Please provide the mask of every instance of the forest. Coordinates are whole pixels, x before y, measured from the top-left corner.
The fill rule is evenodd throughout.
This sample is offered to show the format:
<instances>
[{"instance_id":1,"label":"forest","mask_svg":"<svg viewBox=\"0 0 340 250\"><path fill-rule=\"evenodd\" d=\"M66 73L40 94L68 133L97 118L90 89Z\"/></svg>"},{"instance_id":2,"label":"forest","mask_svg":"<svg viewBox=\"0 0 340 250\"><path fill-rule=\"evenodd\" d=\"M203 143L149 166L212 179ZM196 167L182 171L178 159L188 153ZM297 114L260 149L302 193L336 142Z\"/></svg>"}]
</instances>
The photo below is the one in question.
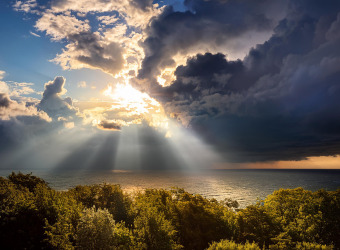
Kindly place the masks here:
<instances>
[{"instance_id":1,"label":"forest","mask_svg":"<svg viewBox=\"0 0 340 250\"><path fill-rule=\"evenodd\" d=\"M31 174L13 173L6 178L0 176L0 249L148 249L152 250L173 249L206 249L210 250L235 249L257 250L262 249L340 249L340 189L333 191L320 190L313 192L302 188L277 190L263 200L241 209L236 201L229 199L222 200L208 199L196 194L191 194L180 188L174 188L169 190L157 189L148 189L131 194L126 193L119 185L103 184L77 186L66 191L57 191L49 187L48 183L42 179Z\"/></svg>"}]
</instances>

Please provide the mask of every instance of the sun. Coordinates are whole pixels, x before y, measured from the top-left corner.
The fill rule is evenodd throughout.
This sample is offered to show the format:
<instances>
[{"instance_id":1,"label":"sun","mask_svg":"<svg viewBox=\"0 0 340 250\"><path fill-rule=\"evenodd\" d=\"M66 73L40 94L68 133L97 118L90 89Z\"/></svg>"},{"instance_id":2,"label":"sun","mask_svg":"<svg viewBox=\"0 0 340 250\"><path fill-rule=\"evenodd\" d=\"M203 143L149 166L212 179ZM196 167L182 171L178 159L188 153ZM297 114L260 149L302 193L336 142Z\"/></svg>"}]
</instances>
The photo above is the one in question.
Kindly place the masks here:
<instances>
[{"instance_id":1,"label":"sun","mask_svg":"<svg viewBox=\"0 0 340 250\"><path fill-rule=\"evenodd\" d=\"M161 104L155 99L151 97L146 93L138 90L134 88L128 83L119 83L114 86L109 84L102 94L109 97L113 100L114 104L111 109L115 110L128 119L132 117L138 117L139 122L143 120L147 121L149 125L153 127L157 127L167 129L168 127L168 119Z\"/></svg>"}]
</instances>

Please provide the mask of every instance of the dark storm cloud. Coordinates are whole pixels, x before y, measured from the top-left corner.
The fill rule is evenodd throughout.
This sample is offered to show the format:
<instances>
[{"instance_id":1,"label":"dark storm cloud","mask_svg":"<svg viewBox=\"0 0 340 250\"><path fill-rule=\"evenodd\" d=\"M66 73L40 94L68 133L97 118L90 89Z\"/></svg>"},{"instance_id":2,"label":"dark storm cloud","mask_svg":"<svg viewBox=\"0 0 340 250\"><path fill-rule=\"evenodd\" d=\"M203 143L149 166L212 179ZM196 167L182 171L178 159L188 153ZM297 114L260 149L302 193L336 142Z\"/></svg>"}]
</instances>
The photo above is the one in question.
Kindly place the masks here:
<instances>
[{"instance_id":1,"label":"dark storm cloud","mask_svg":"<svg viewBox=\"0 0 340 250\"><path fill-rule=\"evenodd\" d=\"M294 160L299 160L309 156L316 156L340 154L340 49L340 1L291 1L286 16L278 23L271 38L266 42L252 49L243 61L229 61L221 54L210 54L198 55L188 60L186 65L177 67L175 74L177 79L171 86L164 88L158 87L156 93L163 102L166 110L184 123L187 123L209 142L215 145L230 161ZM209 11L209 9L199 10L195 1L191 3L197 11ZM160 46L160 52L163 47L155 41L154 49ZM209 0L201 6L212 4ZM162 52L157 60L163 60ZM146 58L144 66L147 66L147 60L153 56Z\"/></svg>"},{"instance_id":2,"label":"dark storm cloud","mask_svg":"<svg viewBox=\"0 0 340 250\"><path fill-rule=\"evenodd\" d=\"M228 61L225 59L225 55L219 53L214 55L210 53L206 53L205 55L199 54L194 58L188 60L187 65L178 67L175 72L177 79L170 87L166 88L167 95L163 98L168 98L182 100L190 99L191 100L196 100L205 95L216 93L225 94L233 90L241 89L240 83L239 81L235 82L235 79L238 80L243 77L245 69L242 61Z\"/></svg>"},{"instance_id":3,"label":"dark storm cloud","mask_svg":"<svg viewBox=\"0 0 340 250\"><path fill-rule=\"evenodd\" d=\"M161 15L152 22L147 32L148 36L142 45L145 51L145 57L142 64L142 68L139 73L139 78L152 78L159 74L160 70L168 66L173 66L174 62L171 58L178 53L185 53L189 49L204 44L208 45L208 47L222 45L227 41L240 36L249 31L262 31L271 30L276 20L278 6L285 6L284 1L236 1L232 0L228 1L209 1L200 0L196 1L184 1L190 11L184 12L175 12L172 7L167 7Z\"/></svg>"}]
</instances>

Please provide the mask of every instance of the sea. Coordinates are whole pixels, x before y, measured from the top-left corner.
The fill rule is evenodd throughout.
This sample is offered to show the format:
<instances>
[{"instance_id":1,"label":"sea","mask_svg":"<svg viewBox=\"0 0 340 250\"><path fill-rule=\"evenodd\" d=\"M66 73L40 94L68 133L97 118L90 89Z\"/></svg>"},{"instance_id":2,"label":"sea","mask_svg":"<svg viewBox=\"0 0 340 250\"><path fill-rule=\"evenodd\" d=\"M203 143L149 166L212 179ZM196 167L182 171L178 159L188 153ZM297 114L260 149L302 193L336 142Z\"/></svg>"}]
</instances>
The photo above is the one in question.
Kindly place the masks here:
<instances>
[{"instance_id":1,"label":"sea","mask_svg":"<svg viewBox=\"0 0 340 250\"><path fill-rule=\"evenodd\" d=\"M340 188L340 170L306 170L250 169L241 169L233 170L229 169L227 170L215 170L192 172L174 172L130 171L118 170L99 172L74 172L70 171L60 172L53 172L40 170L20 171L24 173L31 173L40 177L47 181L51 187L57 190L65 190L79 185L102 184L100 183L119 184L125 192L132 193L149 188L155 188L170 189L175 187L184 188L188 193L199 194L207 198L214 198L218 200L223 200L227 198L237 200L241 209L263 199L276 190L282 189L302 187L307 190L315 191L320 189L331 190L336 190ZM9 170L0 170L0 176L6 177L12 172Z\"/></svg>"}]
</instances>

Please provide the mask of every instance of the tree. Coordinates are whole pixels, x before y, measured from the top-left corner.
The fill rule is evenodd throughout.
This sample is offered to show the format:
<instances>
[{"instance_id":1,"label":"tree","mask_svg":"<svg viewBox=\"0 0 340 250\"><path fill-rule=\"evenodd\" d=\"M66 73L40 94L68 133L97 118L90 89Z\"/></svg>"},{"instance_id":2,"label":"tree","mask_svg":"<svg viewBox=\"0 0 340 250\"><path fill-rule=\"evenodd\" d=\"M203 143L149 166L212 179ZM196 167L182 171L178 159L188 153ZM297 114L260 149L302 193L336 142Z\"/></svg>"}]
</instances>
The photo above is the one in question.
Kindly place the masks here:
<instances>
[{"instance_id":1,"label":"tree","mask_svg":"<svg viewBox=\"0 0 340 250\"><path fill-rule=\"evenodd\" d=\"M158 212L156 208L148 206L139 211L134 223L134 233L137 239L138 243L138 249L159 250L163 250L180 249L183 247L177 243L177 232L172 225L170 221L167 220L163 214Z\"/></svg>"},{"instance_id":2,"label":"tree","mask_svg":"<svg viewBox=\"0 0 340 250\"><path fill-rule=\"evenodd\" d=\"M91 250L98 249L129 249L133 248L133 238L128 229L121 224L116 224L113 218L112 214L109 213L107 209L97 209L94 207L88 209L85 208L79 222L75 235L77 247L81 249L87 249Z\"/></svg>"},{"instance_id":3,"label":"tree","mask_svg":"<svg viewBox=\"0 0 340 250\"><path fill-rule=\"evenodd\" d=\"M30 192L33 192L35 188L39 185L44 185L42 186L48 187L48 184L42 179L38 177L32 175L32 173L28 174L24 174L19 171L19 173L17 174L13 172L8 176L8 180L12 183L18 186L24 187L28 188Z\"/></svg>"},{"instance_id":4,"label":"tree","mask_svg":"<svg viewBox=\"0 0 340 250\"><path fill-rule=\"evenodd\" d=\"M132 202L129 196L125 195L119 185L104 184L100 185L78 186L68 192L73 195L75 199L82 203L85 207L90 208L94 206L97 208L106 209L112 214L115 221L119 222L123 221L129 226L131 227L133 223L133 216L131 213L131 206Z\"/></svg>"},{"instance_id":5,"label":"tree","mask_svg":"<svg viewBox=\"0 0 340 250\"><path fill-rule=\"evenodd\" d=\"M257 242L261 246L265 245L264 244L268 245L272 243L272 239L278 235L280 231L280 227L276 224L274 219L267 211L264 207L258 204L259 205L251 205L246 208L242 210L238 214L238 220L240 231L239 240L242 242L249 241L253 242L253 241Z\"/></svg>"}]
</instances>

